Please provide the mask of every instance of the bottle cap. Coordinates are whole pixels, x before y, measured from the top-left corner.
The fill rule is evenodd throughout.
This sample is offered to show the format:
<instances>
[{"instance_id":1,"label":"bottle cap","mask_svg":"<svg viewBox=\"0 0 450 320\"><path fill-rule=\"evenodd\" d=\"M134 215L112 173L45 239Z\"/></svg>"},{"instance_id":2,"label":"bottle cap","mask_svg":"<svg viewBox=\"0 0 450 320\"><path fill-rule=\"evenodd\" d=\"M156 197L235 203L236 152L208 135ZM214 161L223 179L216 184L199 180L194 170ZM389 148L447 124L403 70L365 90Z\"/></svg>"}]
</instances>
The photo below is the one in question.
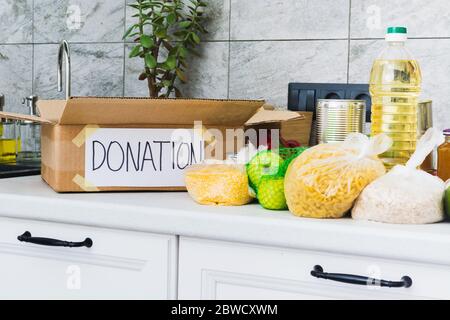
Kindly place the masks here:
<instances>
[{"instance_id":1,"label":"bottle cap","mask_svg":"<svg viewBox=\"0 0 450 320\"><path fill-rule=\"evenodd\" d=\"M389 27L387 30L386 38L385 39L390 42L403 42L407 40L407 28L405 27Z\"/></svg>"},{"instance_id":2,"label":"bottle cap","mask_svg":"<svg viewBox=\"0 0 450 320\"><path fill-rule=\"evenodd\" d=\"M407 34L407 28L405 27L390 27L387 29L387 33L390 34Z\"/></svg>"},{"instance_id":3,"label":"bottle cap","mask_svg":"<svg viewBox=\"0 0 450 320\"><path fill-rule=\"evenodd\" d=\"M445 129L443 132L445 136L450 136L450 129Z\"/></svg>"}]
</instances>

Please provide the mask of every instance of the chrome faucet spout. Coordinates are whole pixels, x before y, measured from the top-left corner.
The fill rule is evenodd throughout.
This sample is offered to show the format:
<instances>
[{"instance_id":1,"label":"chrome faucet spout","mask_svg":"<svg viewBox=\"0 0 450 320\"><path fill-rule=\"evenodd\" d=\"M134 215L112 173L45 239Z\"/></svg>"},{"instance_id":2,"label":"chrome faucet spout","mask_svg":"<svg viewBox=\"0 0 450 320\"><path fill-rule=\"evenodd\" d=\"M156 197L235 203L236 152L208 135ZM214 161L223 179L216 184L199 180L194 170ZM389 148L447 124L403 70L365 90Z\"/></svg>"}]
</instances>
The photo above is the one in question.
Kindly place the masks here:
<instances>
[{"instance_id":1,"label":"chrome faucet spout","mask_svg":"<svg viewBox=\"0 0 450 320\"><path fill-rule=\"evenodd\" d=\"M65 63L65 96L67 101L71 95L71 69L70 50L69 43L64 39L60 44L59 48L58 57L58 69L57 76L58 88L58 92L62 92L63 88L62 82L63 64L63 60Z\"/></svg>"}]
</instances>

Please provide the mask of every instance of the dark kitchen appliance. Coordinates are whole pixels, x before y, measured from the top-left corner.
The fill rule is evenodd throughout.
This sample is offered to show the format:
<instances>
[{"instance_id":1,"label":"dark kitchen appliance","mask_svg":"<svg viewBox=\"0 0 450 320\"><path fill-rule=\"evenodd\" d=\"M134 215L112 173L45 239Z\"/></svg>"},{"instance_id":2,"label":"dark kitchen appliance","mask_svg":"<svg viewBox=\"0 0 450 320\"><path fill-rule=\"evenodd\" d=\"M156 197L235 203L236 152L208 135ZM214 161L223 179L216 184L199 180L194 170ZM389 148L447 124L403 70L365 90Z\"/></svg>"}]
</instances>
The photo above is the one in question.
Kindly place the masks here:
<instances>
[{"instance_id":1,"label":"dark kitchen appliance","mask_svg":"<svg viewBox=\"0 0 450 320\"><path fill-rule=\"evenodd\" d=\"M364 100L366 103L366 121L370 123L371 111L371 100L369 92L369 84L355 84L313 83L289 83L288 104L288 109L292 111L305 111L316 112L317 100L322 99L337 99Z\"/></svg>"},{"instance_id":2,"label":"dark kitchen appliance","mask_svg":"<svg viewBox=\"0 0 450 320\"><path fill-rule=\"evenodd\" d=\"M26 176L35 175L40 175L40 166L36 165L35 166L27 165L23 165L17 164L11 163L13 164L0 164L0 179L7 178Z\"/></svg>"}]
</instances>

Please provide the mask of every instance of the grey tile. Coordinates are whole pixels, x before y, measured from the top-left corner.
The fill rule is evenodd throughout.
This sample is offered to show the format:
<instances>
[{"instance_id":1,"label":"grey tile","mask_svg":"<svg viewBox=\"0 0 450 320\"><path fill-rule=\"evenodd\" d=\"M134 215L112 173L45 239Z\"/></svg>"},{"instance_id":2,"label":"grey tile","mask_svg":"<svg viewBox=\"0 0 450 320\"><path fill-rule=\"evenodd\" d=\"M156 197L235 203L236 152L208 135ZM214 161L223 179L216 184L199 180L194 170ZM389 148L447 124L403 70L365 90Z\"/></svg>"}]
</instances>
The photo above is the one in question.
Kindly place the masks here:
<instances>
[{"instance_id":1,"label":"grey tile","mask_svg":"<svg viewBox=\"0 0 450 320\"><path fill-rule=\"evenodd\" d=\"M381 52L385 45L385 40L352 40L350 47L349 81L351 83L368 83L370 78L370 73L372 66L373 62Z\"/></svg>"},{"instance_id":2,"label":"grey tile","mask_svg":"<svg viewBox=\"0 0 450 320\"><path fill-rule=\"evenodd\" d=\"M285 107L287 103L288 87L288 82L330 82L345 83L347 78L347 40L332 40L330 41L286 41L264 42L243 42L231 43L230 90L230 98L263 99L280 107Z\"/></svg>"},{"instance_id":3,"label":"grey tile","mask_svg":"<svg viewBox=\"0 0 450 320\"><path fill-rule=\"evenodd\" d=\"M72 77L72 96L121 96L123 93L123 44L73 44L71 47ZM35 45L34 82L35 92L39 97L47 99L64 98L64 93L57 93L57 59L58 45L52 44Z\"/></svg>"},{"instance_id":4,"label":"grey tile","mask_svg":"<svg viewBox=\"0 0 450 320\"><path fill-rule=\"evenodd\" d=\"M423 39L421 40L408 40L409 48L415 58L418 60L421 67L423 79L421 99L433 99L434 116L435 126L440 129L442 129L450 127L450 93L448 89L450 86L450 79L448 75L450 72L450 62L448 59L448 53L450 50L450 39ZM370 72L373 61L382 48L384 44L382 40L373 41L363 40L352 40L351 45L350 72L350 82L358 82L367 83L370 76Z\"/></svg>"},{"instance_id":5,"label":"grey tile","mask_svg":"<svg viewBox=\"0 0 450 320\"><path fill-rule=\"evenodd\" d=\"M0 0L0 43L32 43L32 20L33 16L32 7L32 0Z\"/></svg>"},{"instance_id":6,"label":"grey tile","mask_svg":"<svg viewBox=\"0 0 450 320\"><path fill-rule=\"evenodd\" d=\"M186 73L188 78L188 84L180 84L180 89L185 97L198 98L211 98L220 99L227 98L228 90L228 67L229 43L225 42L209 42L207 43L202 43L199 48L199 56L191 56L188 60L189 69Z\"/></svg>"},{"instance_id":7,"label":"grey tile","mask_svg":"<svg viewBox=\"0 0 450 320\"><path fill-rule=\"evenodd\" d=\"M351 36L354 38L383 38L387 27L390 26L407 26L411 37L446 37L450 36L450 8L447 0L435 0L431 1L417 0L398 0L394 1L390 0L357 0L352 2L351 13Z\"/></svg>"},{"instance_id":8,"label":"grey tile","mask_svg":"<svg viewBox=\"0 0 450 320\"><path fill-rule=\"evenodd\" d=\"M229 40L229 28L230 0L207 0L208 5L206 9L204 14L205 18L205 27L209 33L202 35L202 39L206 41L211 40ZM138 12L133 8L127 5L126 10L126 30L133 24L137 22L137 18L132 16ZM126 0L128 4L136 2L134 0ZM151 30L150 26L146 26L147 31ZM131 42L131 40L127 38L127 42Z\"/></svg>"},{"instance_id":9,"label":"grey tile","mask_svg":"<svg viewBox=\"0 0 450 320\"><path fill-rule=\"evenodd\" d=\"M126 44L125 69L125 77L124 81L125 91L125 96L131 96L142 97L149 96L149 92L146 80L141 82L138 78L139 74L144 71L144 60L138 57L132 58L128 57L129 53L133 46L130 44Z\"/></svg>"},{"instance_id":10,"label":"grey tile","mask_svg":"<svg viewBox=\"0 0 450 320\"><path fill-rule=\"evenodd\" d=\"M207 0L208 6L205 11L205 15L206 21L205 26L208 32L207 34L202 37L206 40L229 40L229 35L230 1L232 0Z\"/></svg>"},{"instance_id":11,"label":"grey tile","mask_svg":"<svg viewBox=\"0 0 450 320\"><path fill-rule=\"evenodd\" d=\"M349 10L349 0L285 0L281 1L265 0L231 0L231 39L236 40L284 39L319 39L342 38L348 37Z\"/></svg>"},{"instance_id":12,"label":"grey tile","mask_svg":"<svg viewBox=\"0 0 450 320\"><path fill-rule=\"evenodd\" d=\"M199 56L191 56L188 60L189 69L185 72L188 78L188 84L179 84L178 86L185 97L204 98L227 98L227 92L228 42L206 42L201 44L198 51ZM143 61L139 58L129 58L127 53L125 71L125 96L147 96L149 95L146 81L139 81L138 76L143 70ZM128 53L132 46L127 44L127 51Z\"/></svg>"},{"instance_id":13,"label":"grey tile","mask_svg":"<svg viewBox=\"0 0 450 320\"><path fill-rule=\"evenodd\" d=\"M27 110L21 103L22 98L31 94L32 94L32 45L0 45L0 74L2 75L0 78L0 91L5 95L6 105L5 109L14 112L20 112L25 113Z\"/></svg>"},{"instance_id":14,"label":"grey tile","mask_svg":"<svg viewBox=\"0 0 450 320\"><path fill-rule=\"evenodd\" d=\"M40 43L56 43L64 39L74 42L114 42L121 41L124 31L125 7L125 2L121 0L98 0L94 1L86 0L36 0L34 7L34 34L35 42Z\"/></svg>"}]
</instances>

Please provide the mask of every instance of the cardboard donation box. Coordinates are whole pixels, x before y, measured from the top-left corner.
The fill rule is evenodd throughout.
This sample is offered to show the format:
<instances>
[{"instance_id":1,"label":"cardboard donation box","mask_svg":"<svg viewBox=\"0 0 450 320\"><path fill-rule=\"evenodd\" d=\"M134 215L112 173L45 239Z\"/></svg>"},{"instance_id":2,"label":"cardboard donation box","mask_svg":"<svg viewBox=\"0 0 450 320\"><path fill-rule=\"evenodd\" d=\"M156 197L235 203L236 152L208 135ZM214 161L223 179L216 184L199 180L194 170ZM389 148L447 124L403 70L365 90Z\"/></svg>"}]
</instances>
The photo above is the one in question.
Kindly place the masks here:
<instances>
[{"instance_id":1,"label":"cardboard donation box","mask_svg":"<svg viewBox=\"0 0 450 320\"><path fill-rule=\"evenodd\" d=\"M185 190L184 169L209 157L225 159L228 148L216 150L210 154L207 149L218 142L226 145L230 145L229 129L244 129L265 126L272 127L279 122L302 118L297 113L286 111L270 111L263 108L265 101L218 100L124 98L73 97L67 100L43 100L38 102L39 117L4 112L0 113L0 117L19 120L29 120L41 123L42 178L57 192L81 192L143 190ZM240 134L231 137L233 147L244 146L246 137ZM211 135L209 131L223 133L222 135Z\"/></svg>"}]
</instances>

